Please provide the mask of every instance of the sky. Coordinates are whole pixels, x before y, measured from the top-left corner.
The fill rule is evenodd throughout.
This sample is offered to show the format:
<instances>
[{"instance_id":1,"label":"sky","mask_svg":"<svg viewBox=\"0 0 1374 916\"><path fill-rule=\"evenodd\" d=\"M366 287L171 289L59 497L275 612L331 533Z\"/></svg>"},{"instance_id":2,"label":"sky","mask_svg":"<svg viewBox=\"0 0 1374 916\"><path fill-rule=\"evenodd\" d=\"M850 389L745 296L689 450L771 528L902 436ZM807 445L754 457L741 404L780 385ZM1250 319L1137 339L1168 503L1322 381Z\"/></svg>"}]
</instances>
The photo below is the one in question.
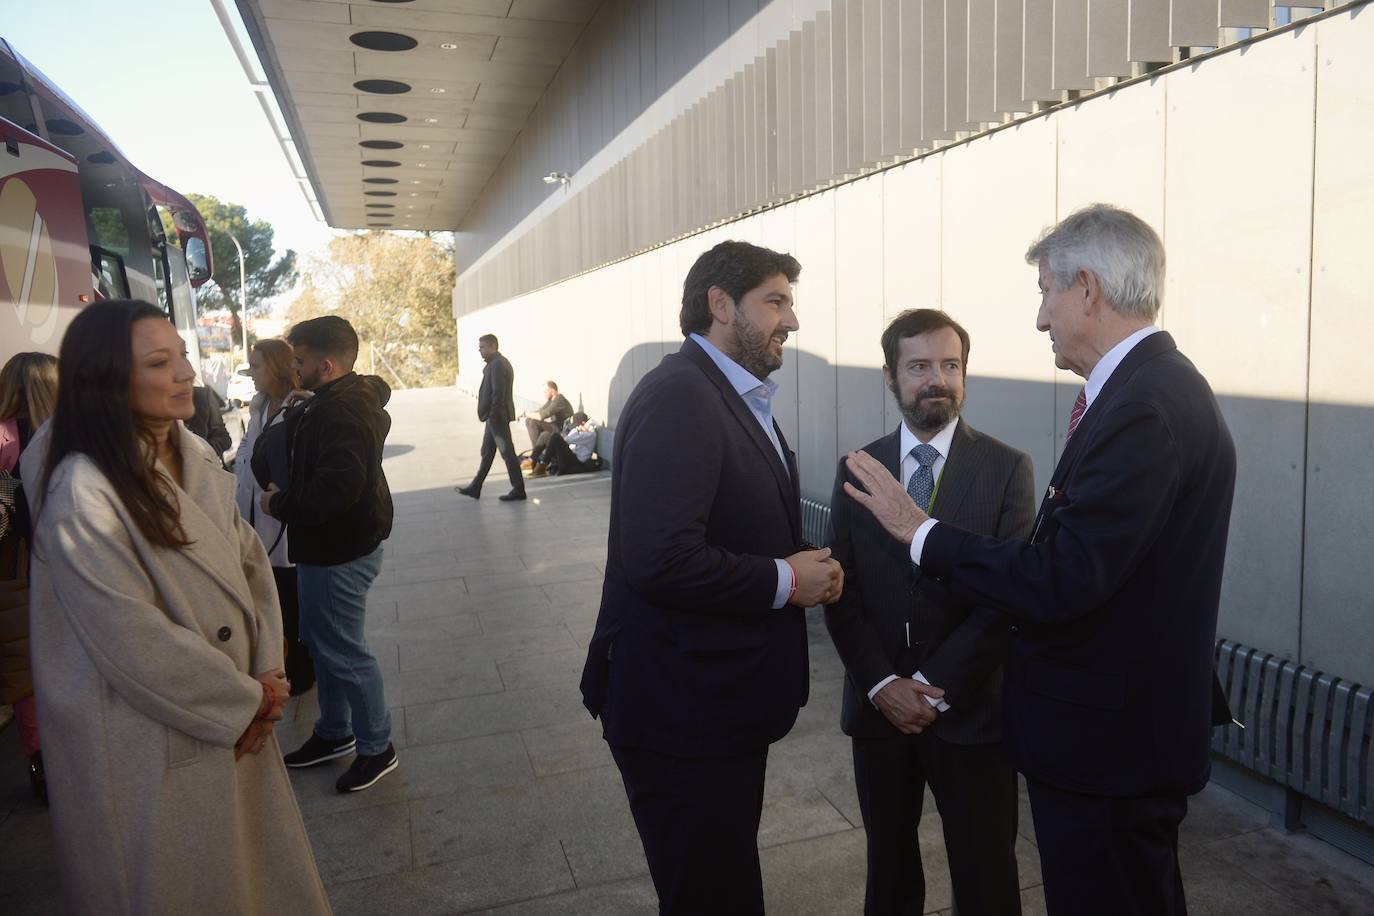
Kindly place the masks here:
<instances>
[{"instance_id":1,"label":"sky","mask_svg":"<svg viewBox=\"0 0 1374 916\"><path fill-rule=\"evenodd\" d=\"M200 193L245 206L250 219L264 219L274 227L276 250L295 249L299 256L322 255L334 231L316 219L208 0L0 0L0 35L90 115L140 171L184 194ZM242 28L233 0L223 0L256 69L256 56Z\"/></svg>"}]
</instances>

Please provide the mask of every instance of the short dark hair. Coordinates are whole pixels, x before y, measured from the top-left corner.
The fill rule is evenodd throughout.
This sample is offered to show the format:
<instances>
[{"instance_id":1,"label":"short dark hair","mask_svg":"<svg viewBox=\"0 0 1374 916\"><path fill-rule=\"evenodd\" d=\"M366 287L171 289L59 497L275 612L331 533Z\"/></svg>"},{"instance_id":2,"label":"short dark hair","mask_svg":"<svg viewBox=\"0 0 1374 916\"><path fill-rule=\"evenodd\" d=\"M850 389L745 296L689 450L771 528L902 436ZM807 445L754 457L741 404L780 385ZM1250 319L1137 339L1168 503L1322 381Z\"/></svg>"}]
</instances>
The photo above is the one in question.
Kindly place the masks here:
<instances>
[{"instance_id":1,"label":"short dark hair","mask_svg":"<svg viewBox=\"0 0 1374 916\"><path fill-rule=\"evenodd\" d=\"M546 387L555 391L557 393L559 389L557 384L552 380L547 380L546 383Z\"/></svg>"},{"instance_id":2,"label":"short dark hair","mask_svg":"<svg viewBox=\"0 0 1374 916\"><path fill-rule=\"evenodd\" d=\"M694 333L705 333L711 326L712 318L709 307L709 288L718 287L738 303L743 296L777 274L784 274L790 283L796 283L800 274L801 266L794 256L740 241L724 241L698 257L685 278L679 326L684 337Z\"/></svg>"},{"instance_id":3,"label":"short dark hair","mask_svg":"<svg viewBox=\"0 0 1374 916\"><path fill-rule=\"evenodd\" d=\"M962 371L966 376L971 342L967 331L944 311L932 309L907 309L895 317L882 334L881 341L886 366L890 372L896 373L896 364L901 340L945 328L954 330L962 344Z\"/></svg>"},{"instance_id":4,"label":"short dark hair","mask_svg":"<svg viewBox=\"0 0 1374 916\"><path fill-rule=\"evenodd\" d=\"M479 337L479 344L484 343L488 343L499 349L499 341L496 335L488 333L489 334L484 334Z\"/></svg>"},{"instance_id":5,"label":"short dark hair","mask_svg":"<svg viewBox=\"0 0 1374 916\"><path fill-rule=\"evenodd\" d=\"M286 337L291 346L302 346L317 354L335 359L346 369L351 369L359 352L358 337L350 322L338 316L328 315L302 321L293 326Z\"/></svg>"}]
</instances>

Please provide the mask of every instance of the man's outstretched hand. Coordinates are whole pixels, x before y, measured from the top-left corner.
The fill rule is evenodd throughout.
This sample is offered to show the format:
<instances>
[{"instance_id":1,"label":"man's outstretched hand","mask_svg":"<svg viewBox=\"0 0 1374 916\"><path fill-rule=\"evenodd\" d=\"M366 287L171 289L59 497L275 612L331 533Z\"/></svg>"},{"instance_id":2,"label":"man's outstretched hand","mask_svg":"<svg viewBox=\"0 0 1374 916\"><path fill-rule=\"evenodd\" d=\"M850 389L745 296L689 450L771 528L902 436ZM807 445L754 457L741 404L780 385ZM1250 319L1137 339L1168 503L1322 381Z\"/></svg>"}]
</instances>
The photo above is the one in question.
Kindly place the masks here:
<instances>
[{"instance_id":1,"label":"man's outstretched hand","mask_svg":"<svg viewBox=\"0 0 1374 916\"><path fill-rule=\"evenodd\" d=\"M847 454L846 465L863 489L856 487L847 480L844 484L845 492L856 502L868 509L879 523L895 538L905 544L911 544L916 530L930 517L917 507L901 483L897 481L879 460L862 450Z\"/></svg>"}]
</instances>

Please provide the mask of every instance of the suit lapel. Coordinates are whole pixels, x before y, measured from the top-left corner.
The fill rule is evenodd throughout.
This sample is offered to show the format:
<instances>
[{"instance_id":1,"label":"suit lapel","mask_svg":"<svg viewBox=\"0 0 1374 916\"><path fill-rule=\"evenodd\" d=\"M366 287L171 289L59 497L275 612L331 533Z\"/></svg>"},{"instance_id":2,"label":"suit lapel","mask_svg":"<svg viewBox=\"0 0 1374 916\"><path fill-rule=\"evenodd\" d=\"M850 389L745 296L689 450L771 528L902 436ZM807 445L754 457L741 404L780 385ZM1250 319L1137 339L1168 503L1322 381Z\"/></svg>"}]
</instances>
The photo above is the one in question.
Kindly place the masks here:
<instances>
[{"instance_id":1,"label":"suit lapel","mask_svg":"<svg viewBox=\"0 0 1374 916\"><path fill-rule=\"evenodd\" d=\"M781 494L786 498L793 491L793 481L778 455L778 451L767 436L759 422L742 398L707 354L694 341L687 339L679 352L691 359L706 375L720 391L724 402L731 413L760 452L774 476ZM775 424L775 432L779 432L779 443L786 453L787 447Z\"/></svg>"},{"instance_id":2,"label":"suit lapel","mask_svg":"<svg viewBox=\"0 0 1374 916\"><path fill-rule=\"evenodd\" d=\"M1130 378L1141 365L1158 356L1176 349L1175 341L1167 332L1161 331L1144 338L1131 350L1113 372L1085 414L1058 463L1051 479L1053 487L1061 487L1085 449L1101 419L1110 411L1113 401Z\"/></svg>"},{"instance_id":3,"label":"suit lapel","mask_svg":"<svg viewBox=\"0 0 1374 916\"><path fill-rule=\"evenodd\" d=\"M965 420L960 417L951 442L950 452L946 459L938 484L932 516L949 521L958 518L961 506L978 475L985 452L978 446L981 435L972 429Z\"/></svg>"}]
</instances>

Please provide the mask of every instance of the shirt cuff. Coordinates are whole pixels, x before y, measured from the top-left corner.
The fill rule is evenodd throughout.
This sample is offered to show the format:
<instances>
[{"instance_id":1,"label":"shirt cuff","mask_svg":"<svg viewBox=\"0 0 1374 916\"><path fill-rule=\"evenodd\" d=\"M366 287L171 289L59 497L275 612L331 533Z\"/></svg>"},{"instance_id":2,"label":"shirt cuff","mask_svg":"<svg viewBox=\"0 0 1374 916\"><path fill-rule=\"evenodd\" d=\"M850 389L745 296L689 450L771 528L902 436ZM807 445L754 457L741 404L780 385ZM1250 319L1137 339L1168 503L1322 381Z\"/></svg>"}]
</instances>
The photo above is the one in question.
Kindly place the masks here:
<instances>
[{"instance_id":1,"label":"shirt cuff","mask_svg":"<svg viewBox=\"0 0 1374 916\"><path fill-rule=\"evenodd\" d=\"M937 698L925 695L923 697L927 703L941 713L949 711L951 707L943 698ZM927 686L934 686L924 677L919 670L912 675L913 679Z\"/></svg>"},{"instance_id":2,"label":"shirt cuff","mask_svg":"<svg viewBox=\"0 0 1374 916\"><path fill-rule=\"evenodd\" d=\"M930 518L915 530L910 549L910 555L912 562L919 566L925 541L930 531L936 525L936 519Z\"/></svg>"},{"instance_id":3,"label":"shirt cuff","mask_svg":"<svg viewBox=\"0 0 1374 916\"><path fill-rule=\"evenodd\" d=\"M879 691L888 684L898 679L898 676L894 674L886 677L876 684L868 693L868 697L870 701L876 708L876 704L873 699Z\"/></svg>"},{"instance_id":4,"label":"shirt cuff","mask_svg":"<svg viewBox=\"0 0 1374 916\"><path fill-rule=\"evenodd\" d=\"M794 575L790 566L785 559L774 559L777 566L778 582L772 607L774 609L781 609L787 602L792 592L794 585Z\"/></svg>"}]
</instances>

